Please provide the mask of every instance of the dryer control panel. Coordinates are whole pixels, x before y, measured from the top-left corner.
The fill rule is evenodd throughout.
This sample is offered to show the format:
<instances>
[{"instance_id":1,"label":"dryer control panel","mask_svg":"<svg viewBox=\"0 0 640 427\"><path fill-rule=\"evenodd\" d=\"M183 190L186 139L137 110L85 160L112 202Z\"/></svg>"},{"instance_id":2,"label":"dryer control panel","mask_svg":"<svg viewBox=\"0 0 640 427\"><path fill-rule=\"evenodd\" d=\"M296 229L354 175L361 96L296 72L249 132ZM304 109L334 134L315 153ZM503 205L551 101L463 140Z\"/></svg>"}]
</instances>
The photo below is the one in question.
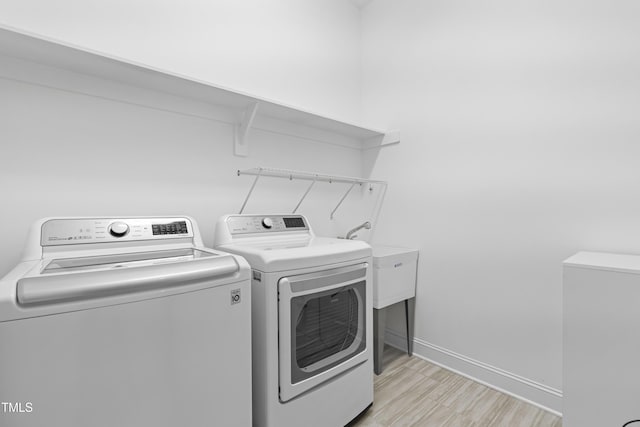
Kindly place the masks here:
<instances>
[{"instance_id":1,"label":"dryer control panel","mask_svg":"<svg viewBox=\"0 0 640 427\"><path fill-rule=\"evenodd\" d=\"M238 234L257 233L280 232L310 230L304 216L300 215L232 215L227 218L226 223L230 234L234 235Z\"/></svg>"},{"instance_id":2,"label":"dryer control panel","mask_svg":"<svg viewBox=\"0 0 640 427\"><path fill-rule=\"evenodd\" d=\"M67 219L52 219L43 223L41 231L41 246L49 246L126 241L189 238L193 237L193 228L191 222L188 218L173 218L159 217L157 218L89 218Z\"/></svg>"}]
</instances>

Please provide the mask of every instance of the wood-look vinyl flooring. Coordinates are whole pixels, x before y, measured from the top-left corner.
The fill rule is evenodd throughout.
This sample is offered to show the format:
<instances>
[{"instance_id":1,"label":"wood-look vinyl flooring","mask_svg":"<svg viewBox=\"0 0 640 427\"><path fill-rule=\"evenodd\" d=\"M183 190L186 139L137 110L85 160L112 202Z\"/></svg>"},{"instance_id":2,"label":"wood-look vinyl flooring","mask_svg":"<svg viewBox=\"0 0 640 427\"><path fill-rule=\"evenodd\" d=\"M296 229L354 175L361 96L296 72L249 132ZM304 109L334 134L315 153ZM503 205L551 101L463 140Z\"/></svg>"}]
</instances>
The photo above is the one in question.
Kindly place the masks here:
<instances>
[{"instance_id":1,"label":"wood-look vinyl flooring","mask_svg":"<svg viewBox=\"0 0 640 427\"><path fill-rule=\"evenodd\" d=\"M351 426L364 427L418 426L428 427L562 427L561 418L537 407L475 382L417 357L410 357L405 353L386 345L384 353L384 369L382 374L374 377L374 405Z\"/></svg>"}]
</instances>

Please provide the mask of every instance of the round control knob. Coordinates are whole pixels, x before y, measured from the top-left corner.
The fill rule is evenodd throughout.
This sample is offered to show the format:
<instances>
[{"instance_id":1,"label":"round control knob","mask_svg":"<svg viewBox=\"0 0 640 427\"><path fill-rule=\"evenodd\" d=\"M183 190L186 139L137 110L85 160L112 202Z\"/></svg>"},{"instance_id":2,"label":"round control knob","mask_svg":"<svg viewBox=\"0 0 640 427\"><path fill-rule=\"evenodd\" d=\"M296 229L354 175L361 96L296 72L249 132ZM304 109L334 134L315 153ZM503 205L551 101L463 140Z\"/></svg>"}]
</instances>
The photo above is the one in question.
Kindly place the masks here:
<instances>
[{"instance_id":1,"label":"round control knob","mask_svg":"<svg viewBox=\"0 0 640 427\"><path fill-rule=\"evenodd\" d=\"M122 237L126 235L129 231L129 225L123 222L113 222L109 227L109 232L112 236L117 237Z\"/></svg>"},{"instance_id":2,"label":"round control knob","mask_svg":"<svg viewBox=\"0 0 640 427\"><path fill-rule=\"evenodd\" d=\"M267 217L262 220L262 224L265 228L270 229L273 227L273 220L270 218Z\"/></svg>"}]
</instances>

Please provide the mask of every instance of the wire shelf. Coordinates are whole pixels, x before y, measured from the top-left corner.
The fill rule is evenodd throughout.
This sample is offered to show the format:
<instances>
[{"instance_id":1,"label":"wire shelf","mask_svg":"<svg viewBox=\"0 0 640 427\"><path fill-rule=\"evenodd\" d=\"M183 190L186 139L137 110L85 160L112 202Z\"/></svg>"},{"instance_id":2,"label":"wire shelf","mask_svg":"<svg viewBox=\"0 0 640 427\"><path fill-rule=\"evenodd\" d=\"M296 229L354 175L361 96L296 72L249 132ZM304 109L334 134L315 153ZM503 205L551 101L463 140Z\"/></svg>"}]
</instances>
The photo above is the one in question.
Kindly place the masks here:
<instances>
[{"instance_id":1,"label":"wire shelf","mask_svg":"<svg viewBox=\"0 0 640 427\"><path fill-rule=\"evenodd\" d=\"M324 174L312 172L284 169L257 167L244 170L237 170L237 175L251 175L256 177L243 203L239 213L243 212L259 178L262 177L272 177L292 180L296 179L301 180L312 181L294 209L292 213L296 212L316 182L340 183L351 184L330 215L330 219L334 218L335 213L344 201L353 188L357 185L369 184L370 185L380 185L384 187L384 191L386 192L387 181L373 180L363 178Z\"/></svg>"}]
</instances>

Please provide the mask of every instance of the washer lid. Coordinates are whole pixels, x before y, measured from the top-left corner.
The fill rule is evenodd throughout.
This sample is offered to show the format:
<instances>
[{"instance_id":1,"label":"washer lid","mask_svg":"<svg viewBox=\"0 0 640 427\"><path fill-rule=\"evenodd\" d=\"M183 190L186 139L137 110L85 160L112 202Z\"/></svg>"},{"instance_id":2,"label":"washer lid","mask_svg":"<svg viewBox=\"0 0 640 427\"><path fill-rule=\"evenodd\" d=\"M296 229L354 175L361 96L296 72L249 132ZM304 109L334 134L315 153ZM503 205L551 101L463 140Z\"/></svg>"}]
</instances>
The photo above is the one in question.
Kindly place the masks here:
<instances>
[{"instance_id":1,"label":"washer lid","mask_svg":"<svg viewBox=\"0 0 640 427\"><path fill-rule=\"evenodd\" d=\"M144 293L149 298L165 295L170 291L178 289L188 290L189 286L200 283L205 287L212 287L215 280L239 273L240 267L233 256L217 254L191 249L191 254L175 253L181 251L173 250L169 257L154 257L153 252L132 254L116 254L105 256L75 258L54 260L40 272L29 273L16 281L16 300L19 305L24 306L88 301L98 299ZM126 262L132 255L135 260ZM165 251L156 251L159 255Z\"/></svg>"},{"instance_id":2,"label":"washer lid","mask_svg":"<svg viewBox=\"0 0 640 427\"><path fill-rule=\"evenodd\" d=\"M285 271L327 265L364 258L371 256L371 247L366 243L362 241L320 237L283 236L283 238L273 238L269 239L263 238L248 239L217 247L222 250L243 256L253 268L266 272Z\"/></svg>"}]
</instances>

